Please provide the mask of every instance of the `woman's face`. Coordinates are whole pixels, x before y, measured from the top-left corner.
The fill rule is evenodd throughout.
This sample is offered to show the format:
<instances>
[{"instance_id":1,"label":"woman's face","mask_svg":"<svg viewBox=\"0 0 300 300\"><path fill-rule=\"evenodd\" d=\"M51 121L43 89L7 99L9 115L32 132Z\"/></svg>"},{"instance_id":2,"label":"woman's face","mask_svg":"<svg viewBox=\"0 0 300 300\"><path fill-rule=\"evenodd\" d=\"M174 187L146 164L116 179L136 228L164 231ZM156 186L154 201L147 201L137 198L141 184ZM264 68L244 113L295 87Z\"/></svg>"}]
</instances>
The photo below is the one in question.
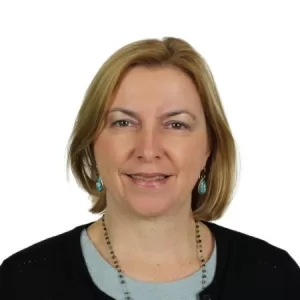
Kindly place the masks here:
<instances>
[{"instance_id":1,"label":"woman's face","mask_svg":"<svg viewBox=\"0 0 300 300\"><path fill-rule=\"evenodd\" d=\"M196 89L191 79L179 69L171 68L149 68L138 66L129 71L122 81L107 115L107 124L95 142L95 157L99 173L107 190L107 205L115 207L122 207L143 216L157 216L185 208L191 209L191 193L204 166L209 155L208 140L204 114L200 99Z\"/></svg>"}]
</instances>

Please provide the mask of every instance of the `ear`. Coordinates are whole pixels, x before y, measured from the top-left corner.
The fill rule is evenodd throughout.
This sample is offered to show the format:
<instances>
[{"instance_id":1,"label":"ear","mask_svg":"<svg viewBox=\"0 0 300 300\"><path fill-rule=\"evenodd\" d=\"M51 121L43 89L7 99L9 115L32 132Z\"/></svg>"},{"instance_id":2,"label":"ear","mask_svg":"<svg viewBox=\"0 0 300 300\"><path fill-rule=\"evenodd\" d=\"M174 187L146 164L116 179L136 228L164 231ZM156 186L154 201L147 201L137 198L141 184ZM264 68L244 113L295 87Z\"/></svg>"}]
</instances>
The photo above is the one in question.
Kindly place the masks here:
<instances>
[{"instance_id":1,"label":"ear","mask_svg":"<svg viewBox=\"0 0 300 300\"><path fill-rule=\"evenodd\" d=\"M212 144L212 139L210 135L209 134L208 132L207 135L207 145L206 150L205 161L205 165L208 159L211 154Z\"/></svg>"},{"instance_id":2,"label":"ear","mask_svg":"<svg viewBox=\"0 0 300 300\"><path fill-rule=\"evenodd\" d=\"M211 151L209 150L206 152L205 159L207 161L211 153Z\"/></svg>"},{"instance_id":3,"label":"ear","mask_svg":"<svg viewBox=\"0 0 300 300\"><path fill-rule=\"evenodd\" d=\"M211 153L210 144L209 142L207 145L207 149L205 155L205 166L206 164L208 159Z\"/></svg>"}]
</instances>

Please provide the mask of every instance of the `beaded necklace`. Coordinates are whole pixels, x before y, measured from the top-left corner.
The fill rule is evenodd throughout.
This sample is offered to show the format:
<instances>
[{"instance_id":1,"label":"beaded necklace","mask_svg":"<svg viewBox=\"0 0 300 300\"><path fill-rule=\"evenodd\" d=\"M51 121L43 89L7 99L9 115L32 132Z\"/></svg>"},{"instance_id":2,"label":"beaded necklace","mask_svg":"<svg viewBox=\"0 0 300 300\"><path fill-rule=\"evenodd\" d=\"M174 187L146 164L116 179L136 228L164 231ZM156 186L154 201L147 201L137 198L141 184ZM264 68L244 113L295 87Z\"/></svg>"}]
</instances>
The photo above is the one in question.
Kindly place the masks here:
<instances>
[{"instance_id":1,"label":"beaded necklace","mask_svg":"<svg viewBox=\"0 0 300 300\"><path fill-rule=\"evenodd\" d=\"M115 268L117 270L120 283L123 289L124 295L124 300L133 300L129 291L128 288L123 271L122 271L118 260L115 254L109 237L108 232L105 221L105 215L103 215L102 218L102 224L104 235L108 250ZM207 275L205 274L207 273L205 261L203 254L203 249L202 240L200 232L200 221L195 221L196 233L196 237L197 249L199 252L202 271L202 291L205 287Z\"/></svg>"}]
</instances>

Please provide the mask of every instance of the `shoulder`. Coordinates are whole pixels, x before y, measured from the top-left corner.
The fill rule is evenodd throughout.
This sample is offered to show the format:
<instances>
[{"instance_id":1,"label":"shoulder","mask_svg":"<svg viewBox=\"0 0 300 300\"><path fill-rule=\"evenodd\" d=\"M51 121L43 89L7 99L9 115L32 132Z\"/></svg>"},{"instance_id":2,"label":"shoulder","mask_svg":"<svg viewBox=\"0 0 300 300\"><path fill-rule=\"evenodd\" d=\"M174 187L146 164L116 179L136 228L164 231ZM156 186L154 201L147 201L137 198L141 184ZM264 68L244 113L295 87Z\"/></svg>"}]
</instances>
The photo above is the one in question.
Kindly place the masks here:
<instances>
[{"instance_id":1,"label":"shoulder","mask_svg":"<svg viewBox=\"0 0 300 300\"><path fill-rule=\"evenodd\" d=\"M49 259L56 258L57 254L61 254L64 250L64 249L72 239L76 231L78 231L81 227L84 228L84 224L79 226L62 233L47 238L29 246L13 254L4 260L2 265L19 266L23 266L29 265L38 261L40 263Z\"/></svg>"},{"instance_id":2,"label":"shoulder","mask_svg":"<svg viewBox=\"0 0 300 300\"><path fill-rule=\"evenodd\" d=\"M236 274L240 274L240 277L247 278L254 277L256 281L256 285L268 286L273 287L277 285L287 289L287 293L294 290L300 286L300 267L286 250L271 244L267 241L250 235L209 222L204 222L209 228L215 237L219 256L222 261L226 256L226 262L228 267L233 269Z\"/></svg>"},{"instance_id":3,"label":"shoulder","mask_svg":"<svg viewBox=\"0 0 300 300\"><path fill-rule=\"evenodd\" d=\"M278 264L281 260L277 261L280 257L283 260L289 256L287 252L283 249L274 245L267 241L257 237L241 232L237 230L230 229L220 225L214 223L206 222L205 223L209 228L212 232L220 246L226 246L229 251L238 253L242 254L243 257L247 257L247 259L257 259L258 257L262 260L267 257L269 261L272 260L276 261Z\"/></svg>"},{"instance_id":4,"label":"shoulder","mask_svg":"<svg viewBox=\"0 0 300 300\"><path fill-rule=\"evenodd\" d=\"M0 298L3 293L7 291L9 287L12 287L9 292L19 293L16 289L21 290L25 290L29 288L27 285L33 282L36 287L39 285L44 286L48 282L53 283L53 279L55 276L58 283L62 276L66 276L71 263L70 257L72 256L70 249L80 249L80 232L90 224L84 224L59 234L38 242L15 253L5 259L0 266Z\"/></svg>"},{"instance_id":5,"label":"shoulder","mask_svg":"<svg viewBox=\"0 0 300 300\"><path fill-rule=\"evenodd\" d=\"M240 231L228 228L218 224L212 222L208 222L204 221L203 223L208 226L208 227L217 240L223 243L225 241L232 246L241 247L252 247L256 249L257 249L257 246L260 250L262 249L269 250L271 249L277 251L275 250L280 250L280 248L278 248L264 240L254 236L244 233Z\"/></svg>"}]
</instances>

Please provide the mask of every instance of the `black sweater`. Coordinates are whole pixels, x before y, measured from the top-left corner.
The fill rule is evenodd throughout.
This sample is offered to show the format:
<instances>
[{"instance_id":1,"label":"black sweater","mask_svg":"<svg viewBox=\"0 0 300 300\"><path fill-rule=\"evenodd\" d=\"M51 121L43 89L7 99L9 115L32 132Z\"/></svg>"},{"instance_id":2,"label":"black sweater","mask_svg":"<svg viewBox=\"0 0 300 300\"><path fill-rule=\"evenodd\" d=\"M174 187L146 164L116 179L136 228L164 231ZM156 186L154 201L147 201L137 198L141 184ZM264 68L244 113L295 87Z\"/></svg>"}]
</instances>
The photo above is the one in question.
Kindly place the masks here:
<instances>
[{"instance_id":1,"label":"black sweater","mask_svg":"<svg viewBox=\"0 0 300 300\"><path fill-rule=\"evenodd\" d=\"M287 252L258 239L223 227L209 222L205 222L215 236L217 245L217 265L214 280L200 295L200 299L211 300L280 300L285 299L300 300L300 268ZM80 235L83 228L88 227L91 222L40 242L16 253L4 260L0 268L0 300L67 300L74 300L78 299L87 300L113 300L97 288L92 281L85 263L80 244Z\"/></svg>"}]
</instances>

